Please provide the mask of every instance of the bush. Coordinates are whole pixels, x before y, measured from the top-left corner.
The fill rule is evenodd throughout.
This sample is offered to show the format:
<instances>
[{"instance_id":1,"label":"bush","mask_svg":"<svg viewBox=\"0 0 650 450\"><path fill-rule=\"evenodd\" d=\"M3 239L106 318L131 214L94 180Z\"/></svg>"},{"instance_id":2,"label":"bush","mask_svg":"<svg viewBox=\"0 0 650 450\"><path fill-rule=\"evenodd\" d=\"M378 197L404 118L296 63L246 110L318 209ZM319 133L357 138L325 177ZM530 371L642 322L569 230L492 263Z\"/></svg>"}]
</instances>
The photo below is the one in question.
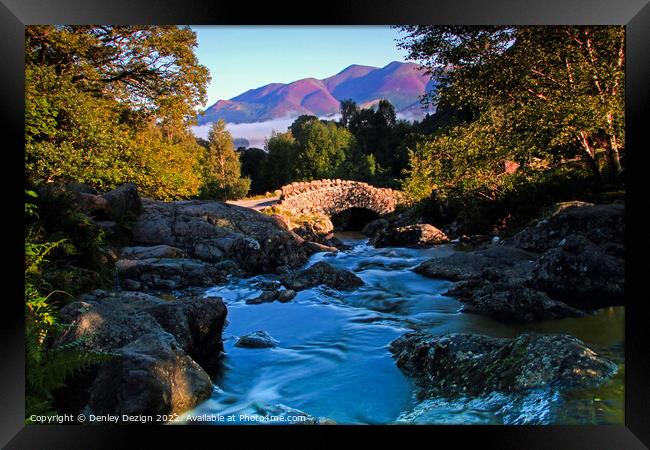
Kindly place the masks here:
<instances>
[{"instance_id":1,"label":"bush","mask_svg":"<svg viewBox=\"0 0 650 450\"><path fill-rule=\"evenodd\" d=\"M76 341L63 345L55 345L57 336L65 329L58 321L57 310L52 301L52 291L48 293L48 285L42 277L49 260L57 250L70 250L67 240L63 239L56 241L41 241L33 226L27 226L25 237L25 292L26 382L25 390L26 400L25 408L26 420L29 424L31 415L56 414L52 407L53 391L62 387L67 379L76 373L92 364L107 360L113 355L88 351L81 348L82 341ZM34 203L26 202L25 209L28 223L38 219L38 208ZM32 191L25 191L29 198L33 198L37 195Z\"/></svg>"},{"instance_id":2,"label":"bush","mask_svg":"<svg viewBox=\"0 0 650 450\"><path fill-rule=\"evenodd\" d=\"M525 225L540 214L541 210L557 202L575 200L594 201L598 198L597 187L594 183L593 175L588 169L578 166L561 165L557 167L541 171L522 171L500 177L498 187L491 196L486 196L483 190L466 190L461 187L452 188L443 192L437 191L418 203L417 210L425 219L439 226L450 225L455 220L458 234L483 234L505 232Z\"/></svg>"}]
</instances>

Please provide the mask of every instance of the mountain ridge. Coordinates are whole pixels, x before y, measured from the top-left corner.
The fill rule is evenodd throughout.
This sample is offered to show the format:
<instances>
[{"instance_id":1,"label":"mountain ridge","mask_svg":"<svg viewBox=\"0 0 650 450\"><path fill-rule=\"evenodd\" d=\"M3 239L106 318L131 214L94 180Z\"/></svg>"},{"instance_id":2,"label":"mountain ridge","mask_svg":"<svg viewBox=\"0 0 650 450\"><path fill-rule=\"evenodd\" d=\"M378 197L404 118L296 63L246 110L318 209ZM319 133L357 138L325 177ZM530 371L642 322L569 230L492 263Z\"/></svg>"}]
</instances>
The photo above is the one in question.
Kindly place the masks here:
<instances>
[{"instance_id":1,"label":"mountain ridge","mask_svg":"<svg viewBox=\"0 0 650 450\"><path fill-rule=\"evenodd\" d=\"M409 62L392 61L383 68L354 64L345 68L336 74L323 79L308 77L288 83L271 83L248 90L228 100L219 100L205 110L205 114L198 117L198 125L204 125L222 119L228 123L255 123L304 114L315 115L321 117L331 116L339 112L340 101L350 98L362 107L366 107L375 104L381 99L388 99L395 107L397 113L414 117L423 117L426 112L419 107L419 97L435 88L435 82L422 70L420 65Z\"/></svg>"}]
</instances>

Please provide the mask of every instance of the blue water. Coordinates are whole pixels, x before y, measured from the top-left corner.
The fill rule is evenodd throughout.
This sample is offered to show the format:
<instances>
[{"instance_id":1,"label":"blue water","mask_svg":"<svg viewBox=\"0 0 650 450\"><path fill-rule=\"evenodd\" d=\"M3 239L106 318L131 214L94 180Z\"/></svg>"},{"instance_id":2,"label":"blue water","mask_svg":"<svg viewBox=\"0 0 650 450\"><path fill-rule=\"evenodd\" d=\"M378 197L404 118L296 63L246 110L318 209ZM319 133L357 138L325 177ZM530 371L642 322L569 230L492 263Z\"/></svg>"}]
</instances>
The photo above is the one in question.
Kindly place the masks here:
<instances>
[{"instance_id":1,"label":"blue water","mask_svg":"<svg viewBox=\"0 0 650 450\"><path fill-rule=\"evenodd\" d=\"M396 367L388 348L389 343L399 336L415 329L423 329L435 334L463 332L512 337L523 331L568 332L622 360L623 324L624 308L608 308L589 318L571 319L516 326L500 323L485 317L461 312L461 304L455 299L441 295L451 287L451 282L422 277L410 270L426 259L455 251L448 246L426 249L387 248L375 249L358 235L341 235L342 240L352 248L337 254L320 253L313 255L306 266L323 261L352 271L365 282L364 286L349 292L340 292L323 286L302 291L290 302L247 305L245 299L257 297L262 291L253 287L258 281L278 278L271 275L232 280L226 285L210 289L209 294L222 296L228 307L228 322L223 334L226 355L222 376L215 378L214 396L185 415L183 419L220 416L210 422L215 424L252 423L247 417L259 415L259 407L279 406L301 411L311 416L326 418L342 424L437 423L495 424L508 423L622 423L623 395L622 377L601 389L565 399L551 389L528 393L524 398L512 398L496 393L480 399L433 399L420 403L415 399L416 385ZM279 341L278 347L261 349L239 348L234 345L238 336L262 329ZM566 411L568 404L576 411Z\"/></svg>"}]
</instances>

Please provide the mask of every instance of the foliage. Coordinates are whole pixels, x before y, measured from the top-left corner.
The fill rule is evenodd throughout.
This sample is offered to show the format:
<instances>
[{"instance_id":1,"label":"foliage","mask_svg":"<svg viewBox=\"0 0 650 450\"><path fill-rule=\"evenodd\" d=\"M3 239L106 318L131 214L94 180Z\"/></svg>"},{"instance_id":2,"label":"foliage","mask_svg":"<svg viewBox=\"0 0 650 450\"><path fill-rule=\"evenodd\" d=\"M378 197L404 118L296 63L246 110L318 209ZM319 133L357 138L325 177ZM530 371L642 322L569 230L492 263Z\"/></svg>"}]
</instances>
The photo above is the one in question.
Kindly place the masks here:
<instances>
[{"instance_id":1,"label":"foliage","mask_svg":"<svg viewBox=\"0 0 650 450\"><path fill-rule=\"evenodd\" d=\"M379 101L375 108L359 108L354 101L348 99L341 102L341 125L345 127L354 135L361 153L369 157L371 154L376 166L375 173L388 173L393 176L400 176L407 162L407 152L404 146L400 145L405 139L407 135L412 132L414 127L405 121L398 121L394 107L388 100L383 99Z\"/></svg>"},{"instance_id":2,"label":"foliage","mask_svg":"<svg viewBox=\"0 0 650 450\"><path fill-rule=\"evenodd\" d=\"M194 51L197 36L187 27L165 26L27 26L26 31L26 50L25 161L27 177L33 180L83 182L99 190L108 190L128 181L136 182L144 195L165 200L195 196L201 184L199 162L200 148L189 132L188 127L195 119L195 108L206 101L205 86L209 79L208 70L199 64Z\"/></svg>"},{"instance_id":3,"label":"foliage","mask_svg":"<svg viewBox=\"0 0 650 450\"><path fill-rule=\"evenodd\" d=\"M265 193L271 188L266 176L266 168L268 164L268 153L262 149L252 147L245 149L241 149L240 152L241 172L244 177L247 177L251 179L250 193L255 195Z\"/></svg>"},{"instance_id":4,"label":"foliage","mask_svg":"<svg viewBox=\"0 0 650 450\"><path fill-rule=\"evenodd\" d=\"M51 294L43 294L48 285L42 281L42 270L55 250L60 249L70 249L65 239L39 242L31 227L26 230L25 243L25 322L26 346L26 421L32 414L55 414L52 409L53 391L62 387L71 376L92 364L107 360L111 355L82 349L80 341L56 345L56 338L64 328L57 320L56 310L51 300ZM25 209L28 221L39 217L35 203L26 202ZM36 194L32 191L26 191L27 196L34 198Z\"/></svg>"},{"instance_id":5,"label":"foliage","mask_svg":"<svg viewBox=\"0 0 650 450\"><path fill-rule=\"evenodd\" d=\"M250 189L250 178L241 178L241 170L239 154L235 151L230 133L226 130L224 121L220 120L213 123L209 133L208 140L209 146L205 153L203 164L205 172L204 177L205 183L201 190L201 197L206 198L216 199L223 201L244 198Z\"/></svg>"},{"instance_id":6,"label":"foliage","mask_svg":"<svg viewBox=\"0 0 650 450\"><path fill-rule=\"evenodd\" d=\"M596 178L618 175L622 169L620 160L624 151L624 87L625 47L623 27L611 26L488 26L405 26L406 36L400 45L409 51L409 58L421 60L439 81L439 88L433 96L436 101L444 101L462 110L468 110L477 115L491 115L493 120L483 122L502 147L508 147L513 160L525 164L533 158L559 159L581 155L590 165ZM596 160L599 147L606 153L606 165L600 169Z\"/></svg>"},{"instance_id":7,"label":"foliage","mask_svg":"<svg viewBox=\"0 0 650 450\"><path fill-rule=\"evenodd\" d=\"M298 150L295 165L295 172L297 179L307 181L311 180L335 177L341 173L343 165L354 143L354 139L350 132L343 128L338 127L334 122L322 122L318 120L310 120L298 124L295 134Z\"/></svg>"}]
</instances>

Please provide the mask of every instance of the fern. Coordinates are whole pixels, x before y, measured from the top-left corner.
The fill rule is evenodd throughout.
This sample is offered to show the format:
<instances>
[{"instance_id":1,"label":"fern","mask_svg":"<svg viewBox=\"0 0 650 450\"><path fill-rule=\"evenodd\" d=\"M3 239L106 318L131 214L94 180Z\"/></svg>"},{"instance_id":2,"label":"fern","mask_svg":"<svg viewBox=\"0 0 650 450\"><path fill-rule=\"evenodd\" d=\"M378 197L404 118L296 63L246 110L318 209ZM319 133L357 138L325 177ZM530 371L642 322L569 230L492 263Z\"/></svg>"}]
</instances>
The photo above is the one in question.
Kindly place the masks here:
<instances>
[{"instance_id":1,"label":"fern","mask_svg":"<svg viewBox=\"0 0 650 450\"><path fill-rule=\"evenodd\" d=\"M52 405L54 391L65 386L65 382L78 372L94 364L100 363L112 358L113 354L86 350L83 345L83 339L51 347L50 343L55 341L65 327L58 322L56 308L50 303L49 298L56 290L44 296L41 291L46 284L41 279L40 273L43 265L47 263L47 256L56 248L63 247L64 253L69 253L74 251L64 238L53 242L38 242L31 229L25 233L25 298L26 354L26 420L29 424L31 415L55 415ZM26 203L25 210L26 216L39 217L33 204ZM28 196L35 197L32 191L25 191Z\"/></svg>"}]
</instances>

